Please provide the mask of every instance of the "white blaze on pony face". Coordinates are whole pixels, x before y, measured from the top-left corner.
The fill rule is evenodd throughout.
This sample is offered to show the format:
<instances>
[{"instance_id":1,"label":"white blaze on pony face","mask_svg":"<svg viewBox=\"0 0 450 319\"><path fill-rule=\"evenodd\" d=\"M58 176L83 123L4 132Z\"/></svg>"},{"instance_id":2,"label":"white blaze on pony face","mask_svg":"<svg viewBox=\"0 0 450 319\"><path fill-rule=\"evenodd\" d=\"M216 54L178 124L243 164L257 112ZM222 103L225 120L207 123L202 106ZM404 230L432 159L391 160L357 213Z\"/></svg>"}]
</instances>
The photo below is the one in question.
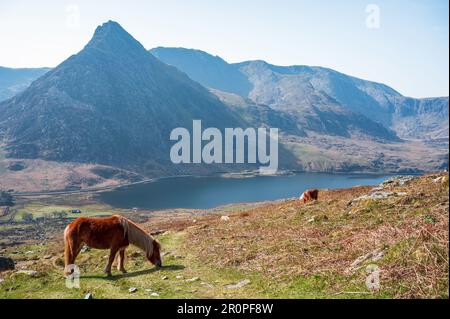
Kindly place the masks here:
<instances>
[{"instance_id":1,"label":"white blaze on pony face","mask_svg":"<svg viewBox=\"0 0 450 319\"><path fill-rule=\"evenodd\" d=\"M301 195L300 200L304 200L305 196L305 193L301 193L303 194Z\"/></svg>"}]
</instances>

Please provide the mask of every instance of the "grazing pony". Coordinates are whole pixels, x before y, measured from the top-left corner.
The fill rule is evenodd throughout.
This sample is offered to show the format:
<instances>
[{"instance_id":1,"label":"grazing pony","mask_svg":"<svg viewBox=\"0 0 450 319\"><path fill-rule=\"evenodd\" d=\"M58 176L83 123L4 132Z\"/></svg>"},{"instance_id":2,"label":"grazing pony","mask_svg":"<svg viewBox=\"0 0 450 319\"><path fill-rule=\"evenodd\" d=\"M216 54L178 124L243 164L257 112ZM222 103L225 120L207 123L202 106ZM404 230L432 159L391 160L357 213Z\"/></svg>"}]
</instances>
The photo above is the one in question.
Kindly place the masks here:
<instances>
[{"instance_id":1,"label":"grazing pony","mask_svg":"<svg viewBox=\"0 0 450 319\"><path fill-rule=\"evenodd\" d=\"M64 232L65 252L65 276L70 275L71 271L69 271L68 266L74 264L76 258L84 244L96 249L110 249L110 254L109 259L104 271L109 276L111 276L111 267L117 253L119 251L119 260L117 268L123 273L127 273L124 267L125 250L131 243L145 252L145 256L150 262L160 268L162 264L160 253L160 246L159 242L137 225L125 217L117 215L114 215L106 218L89 218L81 217L70 223L66 228Z\"/></svg>"},{"instance_id":2,"label":"grazing pony","mask_svg":"<svg viewBox=\"0 0 450 319\"><path fill-rule=\"evenodd\" d=\"M301 198L300 196L300 201L304 201L302 202L305 203L314 200L318 200L318 196L319 190L315 189L309 189L302 193Z\"/></svg>"}]
</instances>

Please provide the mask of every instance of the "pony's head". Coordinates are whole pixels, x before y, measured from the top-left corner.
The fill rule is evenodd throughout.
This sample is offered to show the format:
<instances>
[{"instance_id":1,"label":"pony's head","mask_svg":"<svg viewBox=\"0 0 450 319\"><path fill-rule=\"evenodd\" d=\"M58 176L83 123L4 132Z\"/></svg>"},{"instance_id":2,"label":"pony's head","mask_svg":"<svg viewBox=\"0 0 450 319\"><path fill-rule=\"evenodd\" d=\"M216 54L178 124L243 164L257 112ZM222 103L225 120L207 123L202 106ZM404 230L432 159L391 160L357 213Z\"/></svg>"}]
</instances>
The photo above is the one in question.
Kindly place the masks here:
<instances>
[{"instance_id":1,"label":"pony's head","mask_svg":"<svg viewBox=\"0 0 450 319\"><path fill-rule=\"evenodd\" d=\"M153 240L153 246L152 253L148 255L147 254L147 259L154 265L158 267L162 267L162 262L160 252L160 248L161 248L160 244L157 240Z\"/></svg>"}]
</instances>

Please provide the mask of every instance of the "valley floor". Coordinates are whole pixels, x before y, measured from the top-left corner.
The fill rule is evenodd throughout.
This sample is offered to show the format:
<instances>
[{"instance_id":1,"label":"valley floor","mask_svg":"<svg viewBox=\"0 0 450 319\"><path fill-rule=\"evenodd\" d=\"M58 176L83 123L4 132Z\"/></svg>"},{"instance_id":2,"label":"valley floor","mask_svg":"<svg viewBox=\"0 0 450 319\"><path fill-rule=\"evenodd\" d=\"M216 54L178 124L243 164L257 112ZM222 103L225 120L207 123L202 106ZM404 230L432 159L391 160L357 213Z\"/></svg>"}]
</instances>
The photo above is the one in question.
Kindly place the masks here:
<instances>
[{"instance_id":1,"label":"valley floor","mask_svg":"<svg viewBox=\"0 0 450 319\"><path fill-rule=\"evenodd\" d=\"M82 298L89 292L96 298L448 298L449 280L449 217L448 172L407 179L395 179L378 187L359 187L337 190L321 190L318 201L302 205L296 199L267 203L227 206L208 211L178 210L167 212L130 212L112 209L99 203L87 194L80 197L49 198L18 203L13 218L0 217L1 256L11 257L16 264L16 270L0 272L0 298ZM69 220L69 216L49 216L56 211L67 210L77 204L85 215L125 214L140 223L161 241L164 253L162 269L150 266L139 251L131 247L127 251L127 274L113 273L113 277L107 279L102 272L106 262L107 251L92 250L81 253L76 262L81 269L80 288L68 289L62 275L63 259L62 231ZM21 223L19 216L26 211L41 219L29 224ZM39 226L41 237L26 237L26 233L31 234ZM373 279L375 275L379 277L379 289L373 289ZM16 239L5 243L6 237Z\"/></svg>"}]
</instances>

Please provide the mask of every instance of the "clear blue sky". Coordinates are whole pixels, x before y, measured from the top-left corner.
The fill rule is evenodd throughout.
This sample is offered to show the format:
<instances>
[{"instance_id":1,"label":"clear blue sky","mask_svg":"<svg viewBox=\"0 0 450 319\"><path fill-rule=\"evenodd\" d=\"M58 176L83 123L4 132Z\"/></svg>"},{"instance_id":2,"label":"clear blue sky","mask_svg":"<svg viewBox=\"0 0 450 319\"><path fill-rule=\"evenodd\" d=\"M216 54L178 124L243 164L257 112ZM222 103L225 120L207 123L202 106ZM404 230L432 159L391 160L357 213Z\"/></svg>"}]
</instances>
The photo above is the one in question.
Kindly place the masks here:
<instances>
[{"instance_id":1,"label":"clear blue sky","mask_svg":"<svg viewBox=\"0 0 450 319\"><path fill-rule=\"evenodd\" d=\"M344 0L340 1L324 0L170 0L114 1L110 0L82 1L70 0L10 1L0 0L0 65L11 67L55 66L71 55L82 49L92 35L96 26L110 19L118 22L148 49L157 46L176 46L200 49L222 57L229 62L235 62L253 59L263 59L273 64L286 65L298 64L326 66L354 76L388 84L403 94L415 97L438 96L449 96L449 21L447 0ZM379 28L367 28L366 6L371 3L376 4L380 10Z\"/></svg>"}]
</instances>

